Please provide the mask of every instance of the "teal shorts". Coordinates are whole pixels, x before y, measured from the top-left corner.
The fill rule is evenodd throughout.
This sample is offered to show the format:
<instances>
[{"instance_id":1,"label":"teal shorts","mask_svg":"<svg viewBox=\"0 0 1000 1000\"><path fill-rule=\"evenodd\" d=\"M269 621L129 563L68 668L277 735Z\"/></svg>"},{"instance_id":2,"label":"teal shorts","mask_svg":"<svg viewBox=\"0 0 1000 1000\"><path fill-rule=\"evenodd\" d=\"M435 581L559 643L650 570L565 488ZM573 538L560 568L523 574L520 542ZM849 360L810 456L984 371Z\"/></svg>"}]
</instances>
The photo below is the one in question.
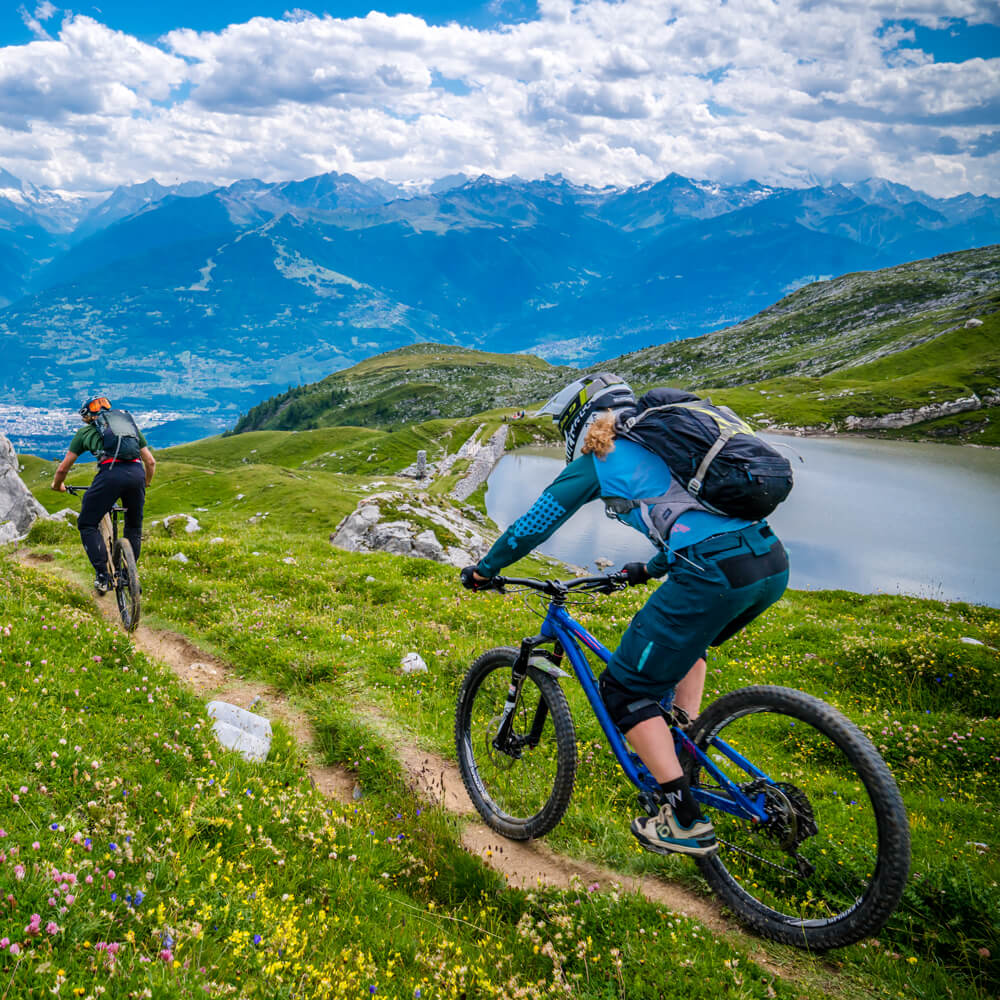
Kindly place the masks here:
<instances>
[{"instance_id":1,"label":"teal shorts","mask_svg":"<svg viewBox=\"0 0 1000 1000\"><path fill-rule=\"evenodd\" d=\"M608 663L607 672L623 689L659 700L667 695L700 657L704 657L709 646L719 646L780 598L788 582L788 559L781 542L766 524L758 522L742 529L712 536L678 552L666 580L661 584L632 621Z\"/></svg>"}]
</instances>

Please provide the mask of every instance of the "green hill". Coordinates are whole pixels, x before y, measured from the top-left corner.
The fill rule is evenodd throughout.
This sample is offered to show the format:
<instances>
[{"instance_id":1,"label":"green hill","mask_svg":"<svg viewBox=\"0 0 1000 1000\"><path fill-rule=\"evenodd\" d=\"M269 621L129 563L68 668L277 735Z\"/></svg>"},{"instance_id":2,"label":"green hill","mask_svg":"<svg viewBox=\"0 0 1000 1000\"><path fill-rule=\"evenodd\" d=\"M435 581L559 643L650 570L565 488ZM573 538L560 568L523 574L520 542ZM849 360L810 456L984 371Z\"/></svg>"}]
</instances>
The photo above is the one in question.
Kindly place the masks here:
<instances>
[{"instance_id":1,"label":"green hill","mask_svg":"<svg viewBox=\"0 0 1000 1000\"><path fill-rule=\"evenodd\" d=\"M659 384L677 384L733 406L758 426L842 433L854 431L1000 445L1000 245L810 284L741 324L696 338L663 344L602 362L588 370L614 369L640 390ZM242 418L235 430L312 428L336 424L391 428L436 417L463 417L491 408L530 408L578 373L572 368L555 368L532 356L490 354L431 344L384 353L312 385L299 387L261 403ZM904 417L881 422L903 428L867 426L894 413Z\"/></svg>"},{"instance_id":2,"label":"green hill","mask_svg":"<svg viewBox=\"0 0 1000 1000\"><path fill-rule=\"evenodd\" d=\"M760 314L733 327L698 338L645 349L607 363L637 385L674 384L710 393L758 424L851 431L848 418L875 418L920 407L932 408L921 420L895 435L1000 443L1000 246L991 246L869 273L852 274L806 286ZM982 404L957 416L935 417L934 408L975 396Z\"/></svg>"},{"instance_id":3,"label":"green hill","mask_svg":"<svg viewBox=\"0 0 1000 1000\"><path fill-rule=\"evenodd\" d=\"M352 425L390 429L435 418L465 416L501 407L516 408L540 392L539 386L559 387L573 370L554 367L535 355L495 354L435 344L420 344L383 353L315 383L288 390L253 407L236 425L236 433L254 430L293 430L338 425Z\"/></svg>"}]
</instances>

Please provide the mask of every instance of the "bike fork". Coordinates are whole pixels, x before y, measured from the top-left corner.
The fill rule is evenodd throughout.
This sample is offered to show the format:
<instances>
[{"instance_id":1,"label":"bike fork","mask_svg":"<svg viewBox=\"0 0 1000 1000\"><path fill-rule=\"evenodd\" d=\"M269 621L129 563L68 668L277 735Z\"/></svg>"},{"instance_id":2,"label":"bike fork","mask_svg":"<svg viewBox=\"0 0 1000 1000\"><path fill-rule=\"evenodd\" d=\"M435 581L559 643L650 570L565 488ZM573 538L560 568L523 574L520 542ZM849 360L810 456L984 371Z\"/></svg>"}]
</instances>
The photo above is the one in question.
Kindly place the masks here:
<instances>
[{"instance_id":1,"label":"bike fork","mask_svg":"<svg viewBox=\"0 0 1000 1000\"><path fill-rule=\"evenodd\" d=\"M527 673L531 655L537 646L544 641L549 641L540 635L522 640L519 652L512 667L512 675L497 732L492 742L495 749L516 759L520 757L521 750L523 746L534 747L539 742L547 713L547 706L544 698L540 698L530 730L525 737L516 737L512 735L514 711L520 699Z\"/></svg>"}]
</instances>

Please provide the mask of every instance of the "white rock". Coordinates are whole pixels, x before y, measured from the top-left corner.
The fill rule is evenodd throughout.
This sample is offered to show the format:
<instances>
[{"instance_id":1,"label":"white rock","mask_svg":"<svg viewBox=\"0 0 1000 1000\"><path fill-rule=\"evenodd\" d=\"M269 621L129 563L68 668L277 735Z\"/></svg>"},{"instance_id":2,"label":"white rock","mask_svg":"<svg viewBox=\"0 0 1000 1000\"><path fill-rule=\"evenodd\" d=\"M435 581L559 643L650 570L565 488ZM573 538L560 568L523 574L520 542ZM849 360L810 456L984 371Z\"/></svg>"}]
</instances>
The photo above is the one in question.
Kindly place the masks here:
<instances>
[{"instance_id":1,"label":"white rock","mask_svg":"<svg viewBox=\"0 0 1000 1000\"><path fill-rule=\"evenodd\" d=\"M216 536L210 539L210 544L218 544L224 542L224 538Z\"/></svg>"},{"instance_id":2,"label":"white rock","mask_svg":"<svg viewBox=\"0 0 1000 1000\"><path fill-rule=\"evenodd\" d=\"M241 494L237 494L235 499L237 500L241 500L245 498L245 494L239 493Z\"/></svg>"},{"instance_id":3,"label":"white rock","mask_svg":"<svg viewBox=\"0 0 1000 1000\"><path fill-rule=\"evenodd\" d=\"M198 520L192 516L185 513L169 515L163 519L162 524L167 528L171 522L176 520L183 519L186 521L185 528L186 533L192 534L201 530Z\"/></svg>"},{"instance_id":4,"label":"white rock","mask_svg":"<svg viewBox=\"0 0 1000 1000\"><path fill-rule=\"evenodd\" d=\"M19 464L13 446L6 436L0 433L0 532L4 541L12 541L24 537L36 519L49 517L46 512L21 479L19 473Z\"/></svg>"},{"instance_id":5,"label":"white rock","mask_svg":"<svg viewBox=\"0 0 1000 1000\"><path fill-rule=\"evenodd\" d=\"M374 577L370 575L366 577L366 582L370 583L374 583L377 582L375 577Z\"/></svg>"},{"instance_id":6,"label":"white rock","mask_svg":"<svg viewBox=\"0 0 1000 1000\"><path fill-rule=\"evenodd\" d=\"M422 657L417 652L410 652L403 657L401 663L402 671L407 674L417 672L428 672L428 667Z\"/></svg>"},{"instance_id":7,"label":"white rock","mask_svg":"<svg viewBox=\"0 0 1000 1000\"><path fill-rule=\"evenodd\" d=\"M189 561L188 557L182 552L178 552L170 557L170 561L175 561L184 564L188 563Z\"/></svg>"},{"instance_id":8,"label":"white rock","mask_svg":"<svg viewBox=\"0 0 1000 1000\"><path fill-rule=\"evenodd\" d=\"M271 745L272 735L271 725L267 719L231 704L219 701L212 701L207 704L207 714L214 719L213 732L222 745L240 752L247 760L259 762L266 760Z\"/></svg>"}]
</instances>

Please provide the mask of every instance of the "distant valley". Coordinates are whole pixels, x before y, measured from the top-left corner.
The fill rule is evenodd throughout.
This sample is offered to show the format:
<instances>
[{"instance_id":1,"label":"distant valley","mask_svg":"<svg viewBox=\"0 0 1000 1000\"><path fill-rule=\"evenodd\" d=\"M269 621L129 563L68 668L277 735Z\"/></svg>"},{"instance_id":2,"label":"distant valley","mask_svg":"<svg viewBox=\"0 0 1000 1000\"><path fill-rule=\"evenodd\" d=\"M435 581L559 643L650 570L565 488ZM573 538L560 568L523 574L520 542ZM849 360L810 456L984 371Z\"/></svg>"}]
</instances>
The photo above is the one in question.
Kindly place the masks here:
<instances>
[{"instance_id":1,"label":"distant valley","mask_svg":"<svg viewBox=\"0 0 1000 1000\"><path fill-rule=\"evenodd\" d=\"M537 181L453 178L419 194L335 173L281 185L245 180L227 187L136 185L99 201L45 192L4 173L0 175L0 331L0 404L31 409L67 406L96 386L139 411L171 415L167 444L230 426L258 402L387 350L428 342L490 351L531 353L559 365L580 366L733 326L813 281L995 243L1000 237L1000 199L968 196L939 200L885 181L799 190L709 183L675 175L627 190L577 187L556 176Z\"/></svg>"}]
</instances>

